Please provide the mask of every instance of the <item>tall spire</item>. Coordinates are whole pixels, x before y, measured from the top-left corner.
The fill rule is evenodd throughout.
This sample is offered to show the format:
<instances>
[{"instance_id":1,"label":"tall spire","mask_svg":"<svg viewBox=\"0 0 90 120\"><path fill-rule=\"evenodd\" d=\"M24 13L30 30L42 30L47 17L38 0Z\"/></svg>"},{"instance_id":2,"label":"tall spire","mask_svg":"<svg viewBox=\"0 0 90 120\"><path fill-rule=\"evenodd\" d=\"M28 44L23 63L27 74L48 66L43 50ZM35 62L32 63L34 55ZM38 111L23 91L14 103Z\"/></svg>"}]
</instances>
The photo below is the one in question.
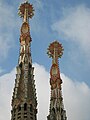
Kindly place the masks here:
<instances>
[{"instance_id":1,"label":"tall spire","mask_svg":"<svg viewBox=\"0 0 90 120\"><path fill-rule=\"evenodd\" d=\"M52 65L50 71L50 77L51 93L50 108L50 112L47 118L49 120L64 120L68 119L66 117L66 113L64 109L63 102L62 93L61 88L62 80L60 76L59 64L58 63L58 58L62 58L61 57L63 53L63 49L64 50L62 46L63 45L58 42L59 41L55 41L49 45L47 55L48 53L49 57L52 57Z\"/></svg>"},{"instance_id":2,"label":"tall spire","mask_svg":"<svg viewBox=\"0 0 90 120\"><path fill-rule=\"evenodd\" d=\"M20 5L18 15L19 13L19 16L23 18L23 22L21 28L21 32L20 39L21 49L20 53L22 54L20 54L19 63L20 63L24 61L24 58L26 53L30 55L28 56L29 58L28 59L31 64L32 59L31 61L31 58L30 47L29 47L32 40L30 34L29 19L30 18L32 18L34 14L34 10L32 5L29 3L27 2L29 1L25 1L24 3ZM22 57L22 55L25 50L25 53Z\"/></svg>"},{"instance_id":3,"label":"tall spire","mask_svg":"<svg viewBox=\"0 0 90 120\"><path fill-rule=\"evenodd\" d=\"M30 48L31 42L30 30L29 23L29 18L32 18L33 14L34 15L33 11L33 6L27 1L24 2L24 3L20 5L19 10L19 16L23 18L23 22L21 27L20 42L20 52L18 64L16 68L17 68L16 78L15 81L15 85L12 100L12 109L11 113L12 115L11 120L37 120L36 113L37 115L37 100L36 95L35 82L33 73L34 69L34 67L32 67L32 61Z\"/></svg>"}]
</instances>

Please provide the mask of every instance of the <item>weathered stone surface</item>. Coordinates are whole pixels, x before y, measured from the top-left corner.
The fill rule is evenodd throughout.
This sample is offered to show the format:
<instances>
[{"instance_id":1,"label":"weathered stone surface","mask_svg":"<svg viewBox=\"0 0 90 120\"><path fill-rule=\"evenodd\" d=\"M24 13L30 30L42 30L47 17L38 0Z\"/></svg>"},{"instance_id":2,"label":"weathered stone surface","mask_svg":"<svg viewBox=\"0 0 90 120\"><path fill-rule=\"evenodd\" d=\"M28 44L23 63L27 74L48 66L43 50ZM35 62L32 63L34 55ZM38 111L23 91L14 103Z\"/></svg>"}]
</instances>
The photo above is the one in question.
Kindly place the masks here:
<instances>
[{"instance_id":1,"label":"weathered stone surface","mask_svg":"<svg viewBox=\"0 0 90 120\"><path fill-rule=\"evenodd\" d=\"M15 85L12 99L12 109L11 113L12 115L11 120L37 120L37 104L36 93L35 84L34 84L35 82L33 72L34 68L32 66L32 61L30 47L31 42L30 31L28 20L28 19L32 17L33 15L32 16L33 10L32 12L33 8L31 4L30 6L30 3L26 2L22 4L21 5L19 11L21 11L23 16L24 20L22 24L21 30L20 41L20 52L18 66L16 67L17 69L16 77L15 81ZM30 12L31 7L32 9Z\"/></svg>"}]
</instances>

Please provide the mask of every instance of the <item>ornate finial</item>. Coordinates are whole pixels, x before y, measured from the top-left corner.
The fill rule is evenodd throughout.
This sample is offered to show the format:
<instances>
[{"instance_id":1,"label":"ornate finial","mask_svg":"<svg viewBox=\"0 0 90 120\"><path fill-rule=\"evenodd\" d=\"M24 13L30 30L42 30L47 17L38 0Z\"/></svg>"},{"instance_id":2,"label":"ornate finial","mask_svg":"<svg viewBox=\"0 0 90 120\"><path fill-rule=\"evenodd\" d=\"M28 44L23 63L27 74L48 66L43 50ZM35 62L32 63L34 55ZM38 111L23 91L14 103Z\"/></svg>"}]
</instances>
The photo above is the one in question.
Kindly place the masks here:
<instances>
[{"instance_id":1,"label":"ornate finial","mask_svg":"<svg viewBox=\"0 0 90 120\"><path fill-rule=\"evenodd\" d=\"M20 14L18 15L24 19L24 22L28 22L29 18L32 18L34 14L34 10L32 5L29 3L28 4L28 0L24 0L26 1L24 3L20 5L18 14Z\"/></svg>"},{"instance_id":2,"label":"ornate finial","mask_svg":"<svg viewBox=\"0 0 90 120\"><path fill-rule=\"evenodd\" d=\"M48 53L49 57L52 57L53 61L53 63L57 64L58 60L59 57L60 59L63 53L63 49L64 50L62 46L62 44L61 44L57 41L56 41L54 42L49 45L47 55Z\"/></svg>"},{"instance_id":3,"label":"ornate finial","mask_svg":"<svg viewBox=\"0 0 90 120\"><path fill-rule=\"evenodd\" d=\"M49 44L47 55L48 53L49 57L52 57L52 65L50 71L51 80L50 78L51 89L52 89L56 88L57 84L60 89L62 81L60 77L60 72L58 62L58 58L62 58L61 57L63 53L63 49L64 50L62 46L62 44L61 44L57 41L52 42L50 45ZM58 85L57 83L56 85L57 81L59 81Z\"/></svg>"}]
</instances>

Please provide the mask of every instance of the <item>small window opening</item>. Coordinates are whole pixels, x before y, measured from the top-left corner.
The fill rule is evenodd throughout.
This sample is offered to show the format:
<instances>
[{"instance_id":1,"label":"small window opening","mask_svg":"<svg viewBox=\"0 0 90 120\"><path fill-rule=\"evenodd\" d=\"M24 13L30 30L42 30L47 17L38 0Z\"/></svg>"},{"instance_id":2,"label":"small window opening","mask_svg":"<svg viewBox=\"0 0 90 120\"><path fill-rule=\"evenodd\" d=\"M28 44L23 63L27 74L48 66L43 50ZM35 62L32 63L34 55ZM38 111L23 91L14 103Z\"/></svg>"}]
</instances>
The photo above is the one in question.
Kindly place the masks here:
<instances>
[{"instance_id":1,"label":"small window opening","mask_svg":"<svg viewBox=\"0 0 90 120\"><path fill-rule=\"evenodd\" d=\"M29 62L29 68L33 67L32 66Z\"/></svg>"},{"instance_id":2,"label":"small window opening","mask_svg":"<svg viewBox=\"0 0 90 120\"><path fill-rule=\"evenodd\" d=\"M27 109L27 104L25 102L24 107L25 112Z\"/></svg>"},{"instance_id":3,"label":"small window opening","mask_svg":"<svg viewBox=\"0 0 90 120\"><path fill-rule=\"evenodd\" d=\"M22 61L19 65L22 69Z\"/></svg>"},{"instance_id":4,"label":"small window opening","mask_svg":"<svg viewBox=\"0 0 90 120\"><path fill-rule=\"evenodd\" d=\"M55 114L55 108L52 109Z\"/></svg>"}]
</instances>

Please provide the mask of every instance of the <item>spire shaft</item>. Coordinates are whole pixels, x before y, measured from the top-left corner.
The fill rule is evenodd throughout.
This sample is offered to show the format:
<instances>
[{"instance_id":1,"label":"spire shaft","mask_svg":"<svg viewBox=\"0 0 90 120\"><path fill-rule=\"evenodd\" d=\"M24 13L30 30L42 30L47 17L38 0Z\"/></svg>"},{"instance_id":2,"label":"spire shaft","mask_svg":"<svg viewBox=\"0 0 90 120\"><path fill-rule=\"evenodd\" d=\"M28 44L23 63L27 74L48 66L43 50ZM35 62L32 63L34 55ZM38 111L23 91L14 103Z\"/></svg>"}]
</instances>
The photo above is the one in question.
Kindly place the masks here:
<instances>
[{"instance_id":1,"label":"spire shaft","mask_svg":"<svg viewBox=\"0 0 90 120\"><path fill-rule=\"evenodd\" d=\"M26 0L26 2L20 5L19 10L19 16L23 18L23 22L21 27L20 42L20 50L19 61L17 67L16 66L17 70L15 82L15 85L12 100L12 112L11 110L12 115L11 120L37 120L37 101L35 85L34 74L34 67L32 67L32 61L30 48L31 42L30 29L29 22L29 18L33 18L31 17L35 14L33 14L33 8L31 4Z\"/></svg>"},{"instance_id":2,"label":"spire shaft","mask_svg":"<svg viewBox=\"0 0 90 120\"><path fill-rule=\"evenodd\" d=\"M66 120L67 118L66 119L66 115L63 105L63 101L61 89L62 80L60 76L60 72L58 62L58 58L62 56L63 52L63 49L62 44L60 44L60 43L56 41L54 42L49 45L48 52L47 52L50 58L51 56L52 58L52 65L50 71L50 77L51 93L50 108L50 112L47 118L47 120Z\"/></svg>"},{"instance_id":3,"label":"spire shaft","mask_svg":"<svg viewBox=\"0 0 90 120\"><path fill-rule=\"evenodd\" d=\"M24 16L24 20L23 21L28 23L29 21L28 14L28 10L29 9L25 8Z\"/></svg>"}]
</instances>

